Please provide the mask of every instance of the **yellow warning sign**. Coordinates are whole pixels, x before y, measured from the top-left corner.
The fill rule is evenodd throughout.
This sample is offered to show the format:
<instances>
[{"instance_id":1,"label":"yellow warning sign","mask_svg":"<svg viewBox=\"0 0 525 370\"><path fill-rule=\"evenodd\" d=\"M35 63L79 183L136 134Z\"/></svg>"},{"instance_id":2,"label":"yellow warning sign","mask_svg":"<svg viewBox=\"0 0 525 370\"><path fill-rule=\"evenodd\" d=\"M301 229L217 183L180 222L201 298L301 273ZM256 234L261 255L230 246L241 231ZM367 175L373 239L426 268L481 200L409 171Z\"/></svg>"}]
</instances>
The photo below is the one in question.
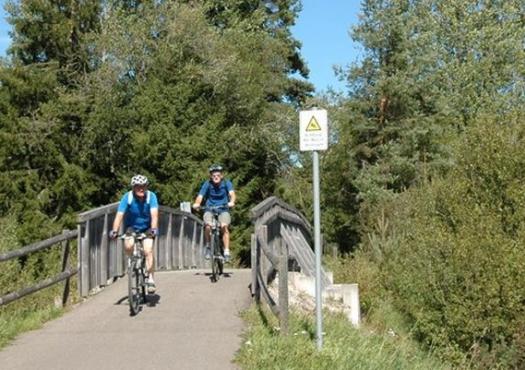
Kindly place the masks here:
<instances>
[{"instance_id":1,"label":"yellow warning sign","mask_svg":"<svg viewBox=\"0 0 525 370\"><path fill-rule=\"evenodd\" d=\"M306 131L321 131L321 127L315 117L316 116L312 116L306 128Z\"/></svg>"}]
</instances>

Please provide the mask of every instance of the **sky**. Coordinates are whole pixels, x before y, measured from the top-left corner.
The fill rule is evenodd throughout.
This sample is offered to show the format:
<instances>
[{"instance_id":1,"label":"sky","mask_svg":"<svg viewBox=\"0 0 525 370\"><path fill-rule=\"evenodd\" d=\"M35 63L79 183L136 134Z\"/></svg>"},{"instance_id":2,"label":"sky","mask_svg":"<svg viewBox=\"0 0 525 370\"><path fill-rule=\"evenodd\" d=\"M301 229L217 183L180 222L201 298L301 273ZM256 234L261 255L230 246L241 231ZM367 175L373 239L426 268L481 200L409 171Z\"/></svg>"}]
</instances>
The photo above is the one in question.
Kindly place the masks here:
<instances>
[{"instance_id":1,"label":"sky","mask_svg":"<svg viewBox=\"0 0 525 370\"><path fill-rule=\"evenodd\" d=\"M349 34L351 27L357 24L360 5L360 0L302 0L303 7L292 31L293 36L302 43L301 53L309 68L310 72L308 80L314 84L317 93L325 92L329 88L341 92L345 92L345 83L338 80L333 71L334 64L345 67L359 60L360 46L353 42ZM6 50L10 43L10 38L8 34L10 27L6 20L6 14L3 8L6 0L0 0L1 7L0 14L0 56L4 56Z\"/></svg>"},{"instance_id":2,"label":"sky","mask_svg":"<svg viewBox=\"0 0 525 370\"><path fill-rule=\"evenodd\" d=\"M6 15L7 15L4 9L5 0L0 0L1 7L0 12L0 55L3 56L5 55L5 50L6 50L10 43L10 38L8 34L10 27L8 23L7 24Z\"/></svg>"},{"instance_id":3,"label":"sky","mask_svg":"<svg viewBox=\"0 0 525 370\"><path fill-rule=\"evenodd\" d=\"M357 25L360 8L360 0L302 0L302 10L299 14L296 24L292 29L292 33L296 39L302 42L301 54L306 62L310 70L309 79L314 85L317 93L325 91L330 87L337 91L345 91L345 83L337 80L333 70L334 65L346 66L358 61L361 49L359 44L354 43L350 36L351 27Z\"/></svg>"}]
</instances>

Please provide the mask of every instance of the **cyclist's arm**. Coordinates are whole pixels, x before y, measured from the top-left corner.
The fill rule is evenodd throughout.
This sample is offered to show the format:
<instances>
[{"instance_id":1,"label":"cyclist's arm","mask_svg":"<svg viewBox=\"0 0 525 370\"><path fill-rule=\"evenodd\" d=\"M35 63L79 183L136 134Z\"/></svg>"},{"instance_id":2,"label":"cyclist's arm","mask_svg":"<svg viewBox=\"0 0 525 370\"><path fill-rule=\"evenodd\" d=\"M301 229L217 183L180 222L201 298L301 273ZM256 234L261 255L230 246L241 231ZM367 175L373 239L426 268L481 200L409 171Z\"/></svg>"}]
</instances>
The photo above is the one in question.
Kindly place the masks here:
<instances>
[{"instance_id":1,"label":"cyclist's arm","mask_svg":"<svg viewBox=\"0 0 525 370\"><path fill-rule=\"evenodd\" d=\"M112 230L116 232L118 232L123 219L125 213L127 209L127 192L122 198L119 204L115 218L113 224Z\"/></svg>"},{"instance_id":2,"label":"cyclist's arm","mask_svg":"<svg viewBox=\"0 0 525 370\"><path fill-rule=\"evenodd\" d=\"M234 206L235 204L236 199L236 195L234 190L232 182L229 180L226 181L226 186L228 193L228 199L229 197L228 205L230 208Z\"/></svg>"},{"instance_id":3,"label":"cyclist's arm","mask_svg":"<svg viewBox=\"0 0 525 370\"><path fill-rule=\"evenodd\" d=\"M196 209L200 207L202 203L204 197L208 190L209 184L208 180L207 182L206 180L201 186L198 195L195 200L193 206L194 209Z\"/></svg>"},{"instance_id":4,"label":"cyclist's arm","mask_svg":"<svg viewBox=\"0 0 525 370\"><path fill-rule=\"evenodd\" d=\"M150 228L153 229L158 229L158 213L159 215L158 208L158 201L155 193L152 192L150 196L151 196L150 201L150 205L151 223Z\"/></svg>"},{"instance_id":5,"label":"cyclist's arm","mask_svg":"<svg viewBox=\"0 0 525 370\"><path fill-rule=\"evenodd\" d=\"M151 228L154 229L158 229L158 208L153 208L150 210L151 216Z\"/></svg>"},{"instance_id":6,"label":"cyclist's arm","mask_svg":"<svg viewBox=\"0 0 525 370\"><path fill-rule=\"evenodd\" d=\"M193 208L197 208L200 207L201 204L203 199L203 196L199 194L196 198L193 205Z\"/></svg>"},{"instance_id":7,"label":"cyclist's arm","mask_svg":"<svg viewBox=\"0 0 525 370\"><path fill-rule=\"evenodd\" d=\"M123 219L124 213L122 212L117 212L117 213L114 220L112 230L116 232L118 232L119 229Z\"/></svg>"},{"instance_id":8,"label":"cyclist's arm","mask_svg":"<svg viewBox=\"0 0 525 370\"><path fill-rule=\"evenodd\" d=\"M230 190L229 193L229 200L228 205L229 207L233 207L235 204L236 199L236 195L234 190Z\"/></svg>"}]
</instances>

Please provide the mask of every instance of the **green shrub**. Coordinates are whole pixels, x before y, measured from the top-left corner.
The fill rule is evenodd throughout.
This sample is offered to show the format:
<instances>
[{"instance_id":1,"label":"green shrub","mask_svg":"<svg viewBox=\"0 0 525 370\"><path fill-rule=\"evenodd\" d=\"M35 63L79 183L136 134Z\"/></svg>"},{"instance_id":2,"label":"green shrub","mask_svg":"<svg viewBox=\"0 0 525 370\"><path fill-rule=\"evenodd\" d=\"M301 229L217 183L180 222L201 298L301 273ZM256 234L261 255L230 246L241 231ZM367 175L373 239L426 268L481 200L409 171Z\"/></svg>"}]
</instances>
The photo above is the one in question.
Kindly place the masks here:
<instances>
[{"instance_id":1,"label":"green shrub","mask_svg":"<svg viewBox=\"0 0 525 370\"><path fill-rule=\"evenodd\" d=\"M396 305L412 320L416 336L428 345L437 346L447 358L459 361L464 353L470 353L472 365L480 368L495 367L524 367L525 289L525 193L522 188L525 183L525 127L517 115L501 123L493 117L486 118L464 133L463 139L457 144L457 162L453 170L444 178L435 180L417 189L406 192L397 199L389 218L392 222L390 235L395 242L391 246L383 245L384 263L380 266L385 285L394 294Z\"/></svg>"}]
</instances>

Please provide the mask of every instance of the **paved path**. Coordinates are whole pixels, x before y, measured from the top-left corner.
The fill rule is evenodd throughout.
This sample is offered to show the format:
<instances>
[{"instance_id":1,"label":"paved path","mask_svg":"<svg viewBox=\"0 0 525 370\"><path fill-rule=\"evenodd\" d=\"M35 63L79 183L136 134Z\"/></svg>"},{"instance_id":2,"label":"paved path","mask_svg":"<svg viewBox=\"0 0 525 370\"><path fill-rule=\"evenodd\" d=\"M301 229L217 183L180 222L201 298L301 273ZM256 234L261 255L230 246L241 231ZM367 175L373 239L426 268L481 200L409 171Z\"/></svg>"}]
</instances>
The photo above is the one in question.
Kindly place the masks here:
<instances>
[{"instance_id":1,"label":"paved path","mask_svg":"<svg viewBox=\"0 0 525 370\"><path fill-rule=\"evenodd\" d=\"M153 305L145 308L136 316L130 318L127 300L127 279L122 279L54 321L49 322L41 329L23 334L0 352L0 368L12 370L25 369L86 369L95 370L112 369L141 370L164 369L214 369L219 370L238 369L231 361L240 345L243 323L238 314L250 304L251 299L248 287L250 280L250 270L227 270L231 277L223 277L216 283L211 283L208 274L208 270L196 270L156 273L157 294L151 296Z\"/></svg>"}]
</instances>

